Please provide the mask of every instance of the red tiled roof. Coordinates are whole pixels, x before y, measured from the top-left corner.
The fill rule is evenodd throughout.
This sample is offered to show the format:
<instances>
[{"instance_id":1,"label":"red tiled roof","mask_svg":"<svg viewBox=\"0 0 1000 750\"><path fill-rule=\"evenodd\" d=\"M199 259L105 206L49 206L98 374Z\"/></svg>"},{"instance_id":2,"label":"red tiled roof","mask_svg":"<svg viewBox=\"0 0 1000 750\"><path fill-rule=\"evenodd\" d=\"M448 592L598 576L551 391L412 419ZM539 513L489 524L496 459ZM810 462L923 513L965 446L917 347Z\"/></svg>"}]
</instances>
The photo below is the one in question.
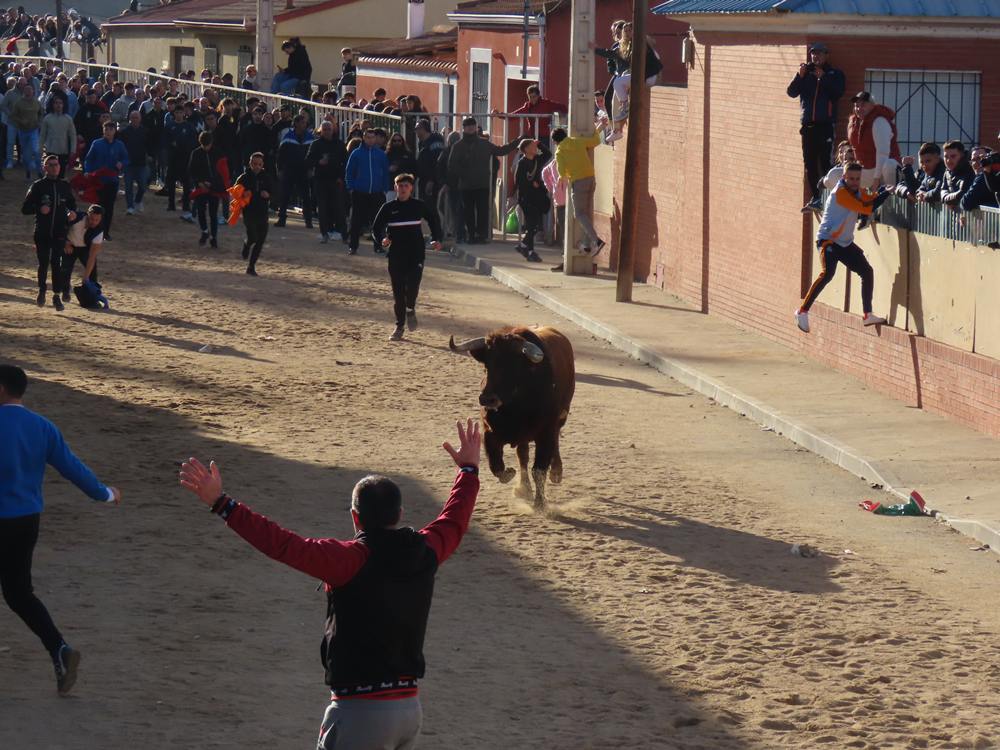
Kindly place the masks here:
<instances>
[{"instance_id":1,"label":"red tiled roof","mask_svg":"<svg viewBox=\"0 0 1000 750\"><path fill-rule=\"evenodd\" d=\"M175 0L167 4L154 7L138 13L129 13L112 18L105 22L105 26L141 25L152 24L160 25L167 24L233 24L244 25L248 28L255 25L257 11L256 0ZM295 9L286 10L279 1L275 5L274 11L276 20L280 21L285 14L299 16L354 0L294 0Z\"/></svg>"},{"instance_id":2,"label":"red tiled roof","mask_svg":"<svg viewBox=\"0 0 1000 750\"><path fill-rule=\"evenodd\" d=\"M362 56L391 58L396 57L410 57L426 55L432 55L436 58L450 56L454 60L458 34L456 27L445 31L432 32L419 37L393 39L375 42L366 42L361 48L356 50Z\"/></svg>"},{"instance_id":3,"label":"red tiled roof","mask_svg":"<svg viewBox=\"0 0 1000 750\"><path fill-rule=\"evenodd\" d=\"M463 2L459 2L454 12L464 14L515 15L523 15L525 4L524 0L467 0ZM550 11L562 4L569 4L569 0L528 0L529 11L532 15Z\"/></svg>"}]
</instances>

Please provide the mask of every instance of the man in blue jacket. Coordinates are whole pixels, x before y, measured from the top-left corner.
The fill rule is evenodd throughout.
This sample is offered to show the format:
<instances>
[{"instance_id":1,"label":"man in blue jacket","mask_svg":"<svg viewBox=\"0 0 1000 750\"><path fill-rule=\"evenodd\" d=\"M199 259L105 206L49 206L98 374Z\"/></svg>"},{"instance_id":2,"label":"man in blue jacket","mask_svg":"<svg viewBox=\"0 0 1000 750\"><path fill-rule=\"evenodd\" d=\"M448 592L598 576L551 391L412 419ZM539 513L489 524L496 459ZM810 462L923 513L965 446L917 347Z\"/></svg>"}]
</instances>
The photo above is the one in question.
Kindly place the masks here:
<instances>
[{"instance_id":1,"label":"man in blue jacket","mask_svg":"<svg viewBox=\"0 0 1000 750\"><path fill-rule=\"evenodd\" d=\"M98 201L104 212L104 222L102 226L104 241L111 241L110 230L119 181L118 175L129 165L129 156L125 145L116 138L117 128L112 122L106 122L103 127L103 137L92 144L85 158L84 171L89 174L100 172L101 187L98 194Z\"/></svg>"},{"instance_id":2,"label":"man in blue jacket","mask_svg":"<svg viewBox=\"0 0 1000 750\"><path fill-rule=\"evenodd\" d=\"M808 183L813 199L802 208L803 212L822 209L819 184L820 178L830 171L834 140L834 132L837 118L836 103L846 90L844 73L828 64L829 49L822 43L812 43L809 48L810 61L800 65L798 71L787 88L787 95L800 100L802 149Z\"/></svg>"},{"instance_id":3,"label":"man in blue jacket","mask_svg":"<svg viewBox=\"0 0 1000 750\"><path fill-rule=\"evenodd\" d=\"M351 196L351 217L349 231L349 254L356 254L359 244L360 235L364 227L371 224L379 210L385 202L385 192L390 189L388 160L385 152L376 146L376 135L374 129L368 129L363 134L363 145L351 152L346 165L345 182ZM376 245L375 253L383 253L382 248Z\"/></svg>"},{"instance_id":4,"label":"man in blue jacket","mask_svg":"<svg viewBox=\"0 0 1000 750\"><path fill-rule=\"evenodd\" d=\"M106 486L71 452L58 429L48 420L26 409L21 402L27 386L27 376L20 367L0 364L0 433L5 437L0 443L0 583L5 602L41 640L51 656L55 669L58 692L63 695L69 692L76 680L81 653L68 645L55 625L43 603L34 595L31 580L32 555L38 536L40 515L43 508L42 486L46 465L50 464L92 499L99 502L120 503L122 494L115 488Z\"/></svg>"},{"instance_id":5,"label":"man in blue jacket","mask_svg":"<svg viewBox=\"0 0 1000 750\"><path fill-rule=\"evenodd\" d=\"M306 159L309 149L315 139L313 134L308 128L308 119L303 115L299 115L294 118L292 128L288 129L281 139L277 151L277 167L281 182L281 195L277 220L274 227L282 227L286 226L287 210L293 193L297 194L301 203L306 228L312 228L312 199L308 176L308 167Z\"/></svg>"}]
</instances>

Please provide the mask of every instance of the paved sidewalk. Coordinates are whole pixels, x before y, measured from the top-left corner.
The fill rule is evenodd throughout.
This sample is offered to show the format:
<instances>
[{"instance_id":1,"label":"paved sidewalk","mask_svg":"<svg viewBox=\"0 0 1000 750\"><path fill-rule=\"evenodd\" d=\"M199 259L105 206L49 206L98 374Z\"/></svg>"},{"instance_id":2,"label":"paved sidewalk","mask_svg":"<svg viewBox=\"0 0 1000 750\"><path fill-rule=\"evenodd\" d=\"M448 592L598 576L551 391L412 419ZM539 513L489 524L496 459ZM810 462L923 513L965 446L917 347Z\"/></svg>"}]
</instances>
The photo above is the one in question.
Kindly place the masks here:
<instances>
[{"instance_id":1,"label":"paved sidewalk","mask_svg":"<svg viewBox=\"0 0 1000 750\"><path fill-rule=\"evenodd\" d=\"M690 304L645 285L635 285L632 304L615 304L615 279L609 272L593 277L567 276L549 270L562 257L552 250L540 249L544 263L528 263L507 243L455 247L451 254L505 285L565 317L632 356L870 482L883 485L889 494L879 499L891 503L917 489L935 512L953 527L1000 552L1000 443L981 433L871 391L858 380L814 362L782 346L716 317L703 315Z\"/></svg>"}]
</instances>

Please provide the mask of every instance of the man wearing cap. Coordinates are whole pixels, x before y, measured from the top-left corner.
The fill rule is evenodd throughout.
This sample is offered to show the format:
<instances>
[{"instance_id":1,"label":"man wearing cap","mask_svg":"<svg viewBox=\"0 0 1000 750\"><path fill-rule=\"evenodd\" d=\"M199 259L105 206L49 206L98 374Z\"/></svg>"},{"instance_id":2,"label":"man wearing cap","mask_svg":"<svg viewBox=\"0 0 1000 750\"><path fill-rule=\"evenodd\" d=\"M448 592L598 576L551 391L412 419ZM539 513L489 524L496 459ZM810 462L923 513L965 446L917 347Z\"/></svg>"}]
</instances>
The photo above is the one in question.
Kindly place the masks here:
<instances>
[{"instance_id":1,"label":"man wearing cap","mask_svg":"<svg viewBox=\"0 0 1000 750\"><path fill-rule=\"evenodd\" d=\"M802 147L807 179L812 198L802 211L821 210L819 179L830 170L836 120L836 102L843 95L845 88L844 73L828 64L829 51L825 44L817 42L809 46L809 62L802 64L787 89L788 97L799 97L801 110L801 127Z\"/></svg>"},{"instance_id":2,"label":"man wearing cap","mask_svg":"<svg viewBox=\"0 0 1000 750\"><path fill-rule=\"evenodd\" d=\"M869 91L861 91L852 97L853 110L848 123L848 141L855 150L856 157L863 167L861 187L867 189L876 187L880 184L892 185L896 183L897 170L900 165L901 157L898 145L894 110L877 103Z\"/></svg>"}]
</instances>

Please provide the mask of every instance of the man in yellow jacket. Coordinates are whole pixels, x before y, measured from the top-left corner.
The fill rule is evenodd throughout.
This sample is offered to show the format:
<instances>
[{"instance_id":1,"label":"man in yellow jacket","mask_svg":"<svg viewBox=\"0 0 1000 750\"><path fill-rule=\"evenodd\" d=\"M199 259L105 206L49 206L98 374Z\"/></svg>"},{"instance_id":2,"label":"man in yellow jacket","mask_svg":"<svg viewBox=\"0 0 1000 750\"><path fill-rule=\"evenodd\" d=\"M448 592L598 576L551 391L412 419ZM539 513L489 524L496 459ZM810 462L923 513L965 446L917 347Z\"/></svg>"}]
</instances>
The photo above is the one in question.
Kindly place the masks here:
<instances>
[{"instance_id":1,"label":"man in yellow jacket","mask_svg":"<svg viewBox=\"0 0 1000 750\"><path fill-rule=\"evenodd\" d=\"M584 137L571 137L564 128L555 128L551 134L552 141L557 144L555 153L556 165L560 178L569 182L571 190L574 216L581 226L585 234L583 249L595 257L606 243L597 236L592 220L595 185L594 169L592 149L601 143L603 132L599 127L592 136Z\"/></svg>"}]
</instances>

